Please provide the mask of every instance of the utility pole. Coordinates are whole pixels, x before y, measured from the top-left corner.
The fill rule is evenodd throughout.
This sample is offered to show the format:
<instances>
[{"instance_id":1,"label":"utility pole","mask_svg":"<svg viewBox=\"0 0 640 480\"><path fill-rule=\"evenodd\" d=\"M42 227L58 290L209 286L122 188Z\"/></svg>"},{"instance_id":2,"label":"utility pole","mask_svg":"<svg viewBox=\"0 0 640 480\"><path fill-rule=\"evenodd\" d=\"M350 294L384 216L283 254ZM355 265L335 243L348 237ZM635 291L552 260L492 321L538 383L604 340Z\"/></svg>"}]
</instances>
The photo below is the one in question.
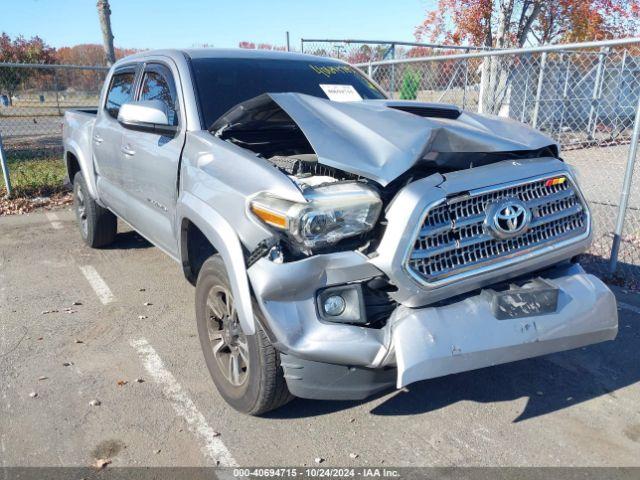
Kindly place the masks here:
<instances>
[{"instance_id":1,"label":"utility pole","mask_svg":"<svg viewBox=\"0 0 640 480\"><path fill-rule=\"evenodd\" d=\"M96 5L97 7L98 15L102 32L104 49L108 65L110 66L115 63L114 38L111 27L110 17L111 13L109 2L108 0L98 0Z\"/></svg>"}]
</instances>

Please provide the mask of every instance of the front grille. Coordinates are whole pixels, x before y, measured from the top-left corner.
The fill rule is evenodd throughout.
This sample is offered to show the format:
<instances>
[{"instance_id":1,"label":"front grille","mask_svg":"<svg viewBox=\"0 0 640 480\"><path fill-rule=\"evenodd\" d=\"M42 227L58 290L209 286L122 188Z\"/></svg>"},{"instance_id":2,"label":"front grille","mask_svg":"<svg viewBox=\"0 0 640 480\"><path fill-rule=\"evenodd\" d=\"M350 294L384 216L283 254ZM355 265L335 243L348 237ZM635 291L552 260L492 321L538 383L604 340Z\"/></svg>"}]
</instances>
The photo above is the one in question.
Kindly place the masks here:
<instances>
[{"instance_id":1,"label":"front grille","mask_svg":"<svg viewBox=\"0 0 640 480\"><path fill-rule=\"evenodd\" d=\"M428 210L407 262L407 267L424 282L435 282L468 270L482 267L503 259L541 248L548 244L582 236L588 230L588 212L575 187L567 176L565 183L546 186L547 178L483 192L463 194L449 198ZM519 235L505 239L499 238L490 232L485 223L487 212L493 205L505 199L519 199L531 213L529 228Z\"/></svg>"}]
</instances>

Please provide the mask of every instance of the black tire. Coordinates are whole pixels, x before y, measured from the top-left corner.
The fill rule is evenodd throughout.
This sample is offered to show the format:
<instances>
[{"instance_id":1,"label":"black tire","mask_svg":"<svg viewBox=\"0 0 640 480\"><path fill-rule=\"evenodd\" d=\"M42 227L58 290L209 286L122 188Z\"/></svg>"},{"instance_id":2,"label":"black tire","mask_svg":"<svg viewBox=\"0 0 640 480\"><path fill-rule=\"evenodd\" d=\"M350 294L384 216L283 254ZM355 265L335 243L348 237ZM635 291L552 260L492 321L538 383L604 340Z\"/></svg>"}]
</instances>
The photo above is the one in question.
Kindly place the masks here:
<instances>
[{"instance_id":1,"label":"black tire","mask_svg":"<svg viewBox=\"0 0 640 480\"><path fill-rule=\"evenodd\" d=\"M290 401L293 397L288 390L281 365L279 352L274 349L265 333L260 326L262 319L258 305L254 301L254 315L256 315L256 334L246 337L239 329L228 276L223 262L219 255L214 255L204 262L198 276L195 296L197 325L199 337L205 360L211 376L219 392L226 402L239 412L251 415L258 415L275 409ZM231 377L235 376L224 365L231 365L235 349L238 365L236 383ZM224 310L222 297L230 299L226 316L214 312ZM222 360L223 354L229 355L230 361L226 364ZM222 326L225 322L230 327L226 329ZM218 336L222 338L211 339ZM244 361L245 356L249 362Z\"/></svg>"},{"instance_id":2,"label":"black tire","mask_svg":"<svg viewBox=\"0 0 640 480\"><path fill-rule=\"evenodd\" d=\"M117 218L113 213L96 203L89 193L83 176L81 172L77 172L74 177L74 208L81 235L85 243L92 248L98 248L107 246L113 242L117 233Z\"/></svg>"}]
</instances>

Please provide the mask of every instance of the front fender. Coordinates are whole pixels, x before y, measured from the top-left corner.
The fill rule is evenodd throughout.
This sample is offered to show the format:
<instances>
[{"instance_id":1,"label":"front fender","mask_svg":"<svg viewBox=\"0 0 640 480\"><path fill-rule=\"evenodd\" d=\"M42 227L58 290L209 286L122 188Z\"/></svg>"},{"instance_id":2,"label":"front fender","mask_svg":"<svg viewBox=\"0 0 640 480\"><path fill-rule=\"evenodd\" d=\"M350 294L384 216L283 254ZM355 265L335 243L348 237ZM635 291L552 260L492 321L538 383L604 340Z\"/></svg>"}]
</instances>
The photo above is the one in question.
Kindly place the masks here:
<instances>
[{"instance_id":1,"label":"front fender","mask_svg":"<svg viewBox=\"0 0 640 480\"><path fill-rule=\"evenodd\" d=\"M182 225L184 219L191 221L206 237L223 259L228 274L232 292L235 299L240 324L244 333L252 336L255 332L255 323L253 313L252 301L242 246L238 236L233 228L224 217L209 205L188 192L182 192L178 204L177 213L178 225ZM181 245L181 249L186 247Z\"/></svg>"}]
</instances>

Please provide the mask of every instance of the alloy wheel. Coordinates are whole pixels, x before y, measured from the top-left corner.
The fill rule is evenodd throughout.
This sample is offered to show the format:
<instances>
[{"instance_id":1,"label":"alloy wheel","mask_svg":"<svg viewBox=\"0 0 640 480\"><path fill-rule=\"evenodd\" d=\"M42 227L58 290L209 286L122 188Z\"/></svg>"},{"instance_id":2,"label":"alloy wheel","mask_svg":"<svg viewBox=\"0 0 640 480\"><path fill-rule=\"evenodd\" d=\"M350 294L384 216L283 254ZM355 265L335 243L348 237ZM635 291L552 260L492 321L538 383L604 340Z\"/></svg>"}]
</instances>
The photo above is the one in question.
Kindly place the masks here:
<instances>
[{"instance_id":1,"label":"alloy wheel","mask_svg":"<svg viewBox=\"0 0 640 480\"><path fill-rule=\"evenodd\" d=\"M88 222L86 205L84 193L81 185L78 185L76 191L76 211L77 217L81 227L82 233L85 238L88 236Z\"/></svg>"},{"instance_id":2,"label":"alloy wheel","mask_svg":"<svg viewBox=\"0 0 640 480\"><path fill-rule=\"evenodd\" d=\"M221 372L229 383L236 387L242 386L246 381L249 373L249 355L247 339L241 329L232 295L224 286L213 286L209 292L207 299L207 327L210 344L214 357Z\"/></svg>"}]
</instances>

